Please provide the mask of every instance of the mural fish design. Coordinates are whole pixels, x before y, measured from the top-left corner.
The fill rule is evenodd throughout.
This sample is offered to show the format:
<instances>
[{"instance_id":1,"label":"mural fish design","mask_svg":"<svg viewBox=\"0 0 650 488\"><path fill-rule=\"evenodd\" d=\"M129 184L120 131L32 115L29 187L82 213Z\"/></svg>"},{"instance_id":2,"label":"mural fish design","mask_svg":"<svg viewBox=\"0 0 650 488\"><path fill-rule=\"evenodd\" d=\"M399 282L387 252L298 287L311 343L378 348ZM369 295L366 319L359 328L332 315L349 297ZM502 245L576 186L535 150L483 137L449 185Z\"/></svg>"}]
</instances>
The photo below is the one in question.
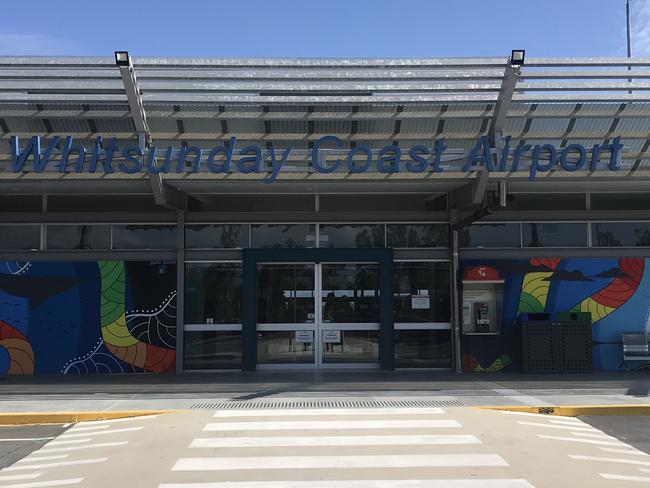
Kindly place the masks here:
<instances>
[{"instance_id":1,"label":"mural fish design","mask_svg":"<svg viewBox=\"0 0 650 488\"><path fill-rule=\"evenodd\" d=\"M35 309L50 297L64 292L78 285L81 280L75 277L59 276L49 276L45 277L35 276L27 276L8 274L0 274L0 290L10 295L23 298L28 298L30 309Z\"/></svg>"}]
</instances>

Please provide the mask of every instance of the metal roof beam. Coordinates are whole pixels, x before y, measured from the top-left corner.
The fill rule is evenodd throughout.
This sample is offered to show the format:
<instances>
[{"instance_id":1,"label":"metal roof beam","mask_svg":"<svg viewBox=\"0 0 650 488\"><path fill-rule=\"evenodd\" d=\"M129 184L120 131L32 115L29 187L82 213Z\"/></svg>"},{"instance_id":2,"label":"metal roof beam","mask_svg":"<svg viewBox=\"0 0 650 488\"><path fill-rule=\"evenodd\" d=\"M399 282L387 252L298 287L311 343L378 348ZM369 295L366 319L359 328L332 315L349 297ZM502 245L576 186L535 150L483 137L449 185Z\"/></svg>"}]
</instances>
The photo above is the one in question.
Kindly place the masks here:
<instances>
[{"instance_id":1,"label":"metal roof beam","mask_svg":"<svg viewBox=\"0 0 650 488\"><path fill-rule=\"evenodd\" d=\"M144 106L140 90L136 78L133 66L129 56L128 64L119 66L120 74L130 109L132 118L137 132L143 135L144 139L144 146L147 147L151 144L151 136L148 125Z\"/></svg>"},{"instance_id":2,"label":"metal roof beam","mask_svg":"<svg viewBox=\"0 0 650 488\"><path fill-rule=\"evenodd\" d=\"M508 65L505 70L504 75L489 128L488 134L496 150L495 157L501 152L502 144L502 139L508 113L512 104L515 88L521 71L520 67L516 66Z\"/></svg>"},{"instance_id":3,"label":"metal roof beam","mask_svg":"<svg viewBox=\"0 0 650 488\"><path fill-rule=\"evenodd\" d=\"M127 60L123 63L117 62L129 105L132 117L138 136L139 147L143 150L151 146L152 139L147 120L144 105L131 60L127 52L126 56ZM160 206L172 209L184 210L186 197L184 193L177 190L171 187L163 181L160 173L150 173L149 176L152 191L155 203ZM118 53L116 53L116 60L118 57Z\"/></svg>"}]
</instances>

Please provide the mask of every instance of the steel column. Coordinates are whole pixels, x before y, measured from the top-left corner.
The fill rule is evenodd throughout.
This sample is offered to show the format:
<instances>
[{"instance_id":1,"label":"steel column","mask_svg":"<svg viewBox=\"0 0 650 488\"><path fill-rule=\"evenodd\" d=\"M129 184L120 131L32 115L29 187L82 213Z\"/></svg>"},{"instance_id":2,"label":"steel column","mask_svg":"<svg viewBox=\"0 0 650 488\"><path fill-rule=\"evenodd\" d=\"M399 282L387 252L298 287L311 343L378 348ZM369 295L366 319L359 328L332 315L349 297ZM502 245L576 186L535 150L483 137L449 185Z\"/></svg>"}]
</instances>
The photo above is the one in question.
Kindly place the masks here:
<instances>
[{"instance_id":1,"label":"steel column","mask_svg":"<svg viewBox=\"0 0 650 488\"><path fill-rule=\"evenodd\" d=\"M177 283L176 290L176 368L177 375L183 373L184 367L184 309L185 287L185 239L184 224L185 216L184 212L179 210L177 213L177 231L176 268L176 279Z\"/></svg>"},{"instance_id":2,"label":"steel column","mask_svg":"<svg viewBox=\"0 0 650 488\"><path fill-rule=\"evenodd\" d=\"M451 210L451 222L450 226L451 244L450 252L451 268L451 284L452 306L452 322L454 350L454 368L457 373L462 373L461 348L461 321L460 302L461 286L459 260L459 230L453 225L457 218L457 210Z\"/></svg>"}]
</instances>

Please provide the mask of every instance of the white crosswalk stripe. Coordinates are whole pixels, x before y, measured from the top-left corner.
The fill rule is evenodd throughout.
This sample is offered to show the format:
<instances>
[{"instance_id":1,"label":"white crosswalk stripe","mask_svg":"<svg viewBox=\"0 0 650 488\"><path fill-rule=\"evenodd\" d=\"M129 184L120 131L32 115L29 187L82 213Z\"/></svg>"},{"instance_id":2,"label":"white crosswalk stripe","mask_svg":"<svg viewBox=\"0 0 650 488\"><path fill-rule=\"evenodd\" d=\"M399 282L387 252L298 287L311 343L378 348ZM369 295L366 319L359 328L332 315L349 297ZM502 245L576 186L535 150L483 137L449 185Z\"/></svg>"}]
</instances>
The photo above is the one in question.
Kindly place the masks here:
<instances>
[{"instance_id":1,"label":"white crosswalk stripe","mask_svg":"<svg viewBox=\"0 0 650 488\"><path fill-rule=\"evenodd\" d=\"M308 437L231 437L203 438L195 439L189 447L194 448L226 448L249 447L293 447L346 446L391 446L434 445L479 444L480 440L472 435L389 435L380 436L374 435L372 436L330 436Z\"/></svg>"},{"instance_id":2,"label":"white crosswalk stripe","mask_svg":"<svg viewBox=\"0 0 650 488\"><path fill-rule=\"evenodd\" d=\"M273 481L233 482L183 483L161 484L158 488L356 488L480 488L535 488L524 479L486 479L482 480L456 479L428 479L426 480L344 480L322 481L318 480L308 481Z\"/></svg>"},{"instance_id":3,"label":"white crosswalk stripe","mask_svg":"<svg viewBox=\"0 0 650 488\"><path fill-rule=\"evenodd\" d=\"M66 454L46 456L37 456L32 454L16 462L19 463L25 463L34 462L47 461L67 458L70 455Z\"/></svg>"},{"instance_id":4,"label":"white crosswalk stripe","mask_svg":"<svg viewBox=\"0 0 650 488\"><path fill-rule=\"evenodd\" d=\"M83 451L90 449L97 449L109 447L122 446L127 445L130 441L118 441L120 442L115 442L92 444L84 444L79 446L61 447L48 448L46 449L44 448L39 451L40 453L44 453L67 452L80 450Z\"/></svg>"},{"instance_id":5,"label":"white crosswalk stripe","mask_svg":"<svg viewBox=\"0 0 650 488\"><path fill-rule=\"evenodd\" d=\"M0 482L11 481L16 481L34 479L39 477L43 474L41 473L31 473L27 474L7 475L4 475L0 474Z\"/></svg>"},{"instance_id":6,"label":"white crosswalk stripe","mask_svg":"<svg viewBox=\"0 0 650 488\"><path fill-rule=\"evenodd\" d=\"M600 473L600 476L604 478L609 480L626 481L635 482L650 483L650 477L644 476L638 476L622 475L614 474Z\"/></svg>"},{"instance_id":7,"label":"white crosswalk stripe","mask_svg":"<svg viewBox=\"0 0 650 488\"><path fill-rule=\"evenodd\" d=\"M75 478L71 479L67 479L46 481L42 481L21 483L8 485L5 485L1 488L44 488L51 487L66 486L78 484L82 482L84 478Z\"/></svg>"},{"instance_id":8,"label":"white crosswalk stripe","mask_svg":"<svg viewBox=\"0 0 650 488\"><path fill-rule=\"evenodd\" d=\"M614 440L610 441L606 440L591 439L572 437L555 436L547 435L543 435L541 434L537 436L542 439L555 440L559 441L574 442L588 444L592 444L612 446L624 446L624 443L618 440Z\"/></svg>"},{"instance_id":9,"label":"white crosswalk stripe","mask_svg":"<svg viewBox=\"0 0 650 488\"><path fill-rule=\"evenodd\" d=\"M493 454L459 454L399 455L393 455L325 456L280 456L246 457L183 458L179 459L172 469L174 471L209 471L267 469L325 469L358 468L408 468L431 467L469 467L492 466L509 466L500 456Z\"/></svg>"},{"instance_id":10,"label":"white crosswalk stripe","mask_svg":"<svg viewBox=\"0 0 650 488\"><path fill-rule=\"evenodd\" d=\"M42 469L63 467L79 465L100 463L104 462L109 459L105 457L103 458L99 458L79 460L69 461L65 461L49 463L45 463L36 465L13 465L9 467L3 469L3 471L30 470L38 470Z\"/></svg>"},{"instance_id":11,"label":"white crosswalk stripe","mask_svg":"<svg viewBox=\"0 0 650 488\"><path fill-rule=\"evenodd\" d=\"M602 451L607 452L622 454L634 455L639 456L643 456L648 457L649 455L647 453L630 448L613 448L602 447L598 448Z\"/></svg>"},{"instance_id":12,"label":"white crosswalk stripe","mask_svg":"<svg viewBox=\"0 0 650 488\"><path fill-rule=\"evenodd\" d=\"M83 437L103 435L109 435L113 434L129 432L138 431L143 429L143 427L129 427L131 428L126 428L110 430L96 432L94 431L86 433L87 432L79 433L67 433L70 432L75 432L73 431L69 431L61 435L59 439L68 439L78 437Z\"/></svg>"},{"instance_id":13,"label":"white crosswalk stripe","mask_svg":"<svg viewBox=\"0 0 650 488\"><path fill-rule=\"evenodd\" d=\"M519 421L518 424L523 425L563 430L579 431L588 432L599 432L592 427L586 425L581 427L579 426L572 426L552 424L540 423L533 422Z\"/></svg>"},{"instance_id":14,"label":"white crosswalk stripe","mask_svg":"<svg viewBox=\"0 0 650 488\"><path fill-rule=\"evenodd\" d=\"M387 429L393 428L398 429L455 428L460 427L460 424L454 420L392 420L388 421L382 420L320 420L318 421L285 421L208 423L203 431L252 431L285 430L348 429L376 429L380 428Z\"/></svg>"},{"instance_id":15,"label":"white crosswalk stripe","mask_svg":"<svg viewBox=\"0 0 650 488\"><path fill-rule=\"evenodd\" d=\"M578 460L591 461L595 461L601 463L607 462L612 463L630 464L637 465L646 466L650 466L650 462L633 459L617 458L601 457L597 456L575 455L569 455L570 458Z\"/></svg>"},{"instance_id":16,"label":"white crosswalk stripe","mask_svg":"<svg viewBox=\"0 0 650 488\"><path fill-rule=\"evenodd\" d=\"M388 408L358 409L342 409L305 409L297 412L293 409L261 410L260 409L250 410L227 410L219 411L214 414L215 418L261 417L290 417L294 418L298 416L364 416L387 415L397 415L401 416L441 414L445 412L440 408Z\"/></svg>"}]
</instances>

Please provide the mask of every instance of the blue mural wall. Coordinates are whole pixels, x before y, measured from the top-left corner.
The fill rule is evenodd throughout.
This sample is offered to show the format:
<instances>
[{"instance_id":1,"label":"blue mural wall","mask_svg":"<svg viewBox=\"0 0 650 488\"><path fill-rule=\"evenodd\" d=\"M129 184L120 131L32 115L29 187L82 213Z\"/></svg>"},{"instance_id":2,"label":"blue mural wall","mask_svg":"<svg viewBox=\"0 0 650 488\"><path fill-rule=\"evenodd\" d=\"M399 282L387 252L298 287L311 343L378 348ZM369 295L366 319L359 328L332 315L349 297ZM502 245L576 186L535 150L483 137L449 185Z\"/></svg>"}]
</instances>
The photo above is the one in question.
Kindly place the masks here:
<instances>
[{"instance_id":1,"label":"blue mural wall","mask_svg":"<svg viewBox=\"0 0 650 488\"><path fill-rule=\"evenodd\" d=\"M0 262L0 374L91 374L114 373L166 373L175 371L176 301L176 263L131 261L51 262Z\"/></svg>"},{"instance_id":2,"label":"blue mural wall","mask_svg":"<svg viewBox=\"0 0 650 488\"><path fill-rule=\"evenodd\" d=\"M594 370L620 370L622 359L621 334L625 332L650 332L650 262L647 258L539 259L526 260L466 260L461 263L461 269L465 277L481 267L481 275L503 279L503 305L500 334L496 336L463 336L463 370L468 371L486 371L515 370L516 343L514 329L514 324L519 314L529 312L564 312L575 311L591 313L594 345Z\"/></svg>"}]
</instances>

